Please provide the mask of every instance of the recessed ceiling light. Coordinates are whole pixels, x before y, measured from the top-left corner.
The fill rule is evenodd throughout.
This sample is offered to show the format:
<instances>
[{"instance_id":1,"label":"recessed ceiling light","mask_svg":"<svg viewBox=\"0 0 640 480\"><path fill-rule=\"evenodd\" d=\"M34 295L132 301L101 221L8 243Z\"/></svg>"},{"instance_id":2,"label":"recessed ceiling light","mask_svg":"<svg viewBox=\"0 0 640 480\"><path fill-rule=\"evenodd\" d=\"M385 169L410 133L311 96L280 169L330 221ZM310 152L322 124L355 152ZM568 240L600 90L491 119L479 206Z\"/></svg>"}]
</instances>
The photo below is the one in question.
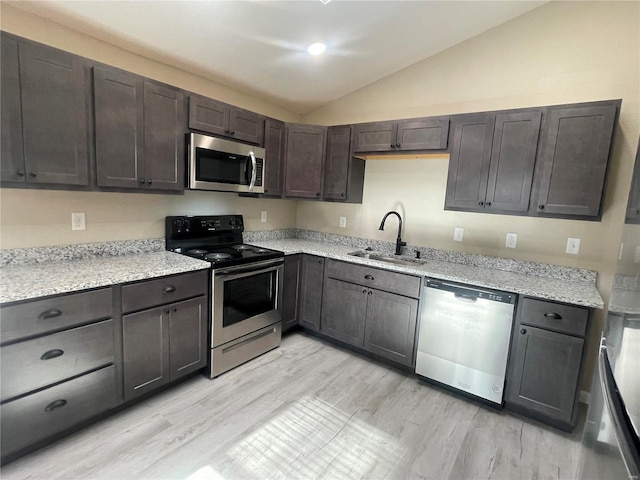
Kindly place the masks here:
<instances>
[{"instance_id":1,"label":"recessed ceiling light","mask_svg":"<svg viewBox=\"0 0 640 480\"><path fill-rule=\"evenodd\" d=\"M327 4L332 0L320 0L321 2L322 3L326 5Z\"/></svg>"},{"instance_id":2,"label":"recessed ceiling light","mask_svg":"<svg viewBox=\"0 0 640 480\"><path fill-rule=\"evenodd\" d=\"M326 45L322 43L315 43L307 47L307 52L311 55L319 55L323 53L326 49Z\"/></svg>"}]
</instances>

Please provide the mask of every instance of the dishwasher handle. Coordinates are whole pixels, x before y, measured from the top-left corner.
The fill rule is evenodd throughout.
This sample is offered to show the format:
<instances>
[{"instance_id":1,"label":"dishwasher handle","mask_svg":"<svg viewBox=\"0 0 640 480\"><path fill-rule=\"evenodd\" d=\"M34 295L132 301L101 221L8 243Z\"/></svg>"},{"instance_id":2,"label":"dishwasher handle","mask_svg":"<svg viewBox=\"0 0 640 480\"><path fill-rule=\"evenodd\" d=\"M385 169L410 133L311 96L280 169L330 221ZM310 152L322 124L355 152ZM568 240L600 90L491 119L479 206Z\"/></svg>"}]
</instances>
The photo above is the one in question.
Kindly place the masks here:
<instances>
[{"instance_id":1,"label":"dishwasher handle","mask_svg":"<svg viewBox=\"0 0 640 480\"><path fill-rule=\"evenodd\" d=\"M467 293L455 292L454 295L455 298L460 300L472 302L476 302L478 297Z\"/></svg>"}]
</instances>

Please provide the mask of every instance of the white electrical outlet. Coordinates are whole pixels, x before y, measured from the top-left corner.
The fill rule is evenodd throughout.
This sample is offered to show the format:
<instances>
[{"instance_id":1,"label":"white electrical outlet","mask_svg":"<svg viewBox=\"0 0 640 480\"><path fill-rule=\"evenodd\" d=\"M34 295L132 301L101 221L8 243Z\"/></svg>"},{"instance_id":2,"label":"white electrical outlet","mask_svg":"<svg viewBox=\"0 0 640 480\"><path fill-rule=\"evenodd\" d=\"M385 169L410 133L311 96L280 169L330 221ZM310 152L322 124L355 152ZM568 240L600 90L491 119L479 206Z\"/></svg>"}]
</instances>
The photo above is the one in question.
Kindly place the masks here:
<instances>
[{"instance_id":1,"label":"white electrical outlet","mask_svg":"<svg viewBox=\"0 0 640 480\"><path fill-rule=\"evenodd\" d=\"M634 256L634 263L640 263L640 245L638 245L637 247L636 245Z\"/></svg>"},{"instance_id":2,"label":"white electrical outlet","mask_svg":"<svg viewBox=\"0 0 640 480\"><path fill-rule=\"evenodd\" d=\"M71 218L72 230L85 230L86 228L85 217L85 213L79 212L73 212L75 213L71 213Z\"/></svg>"},{"instance_id":3,"label":"white electrical outlet","mask_svg":"<svg viewBox=\"0 0 640 480\"><path fill-rule=\"evenodd\" d=\"M463 241L464 231L464 229L460 227L455 227L454 230L453 240L456 241Z\"/></svg>"},{"instance_id":4,"label":"white electrical outlet","mask_svg":"<svg viewBox=\"0 0 640 480\"><path fill-rule=\"evenodd\" d=\"M347 218L345 216L341 216L339 220L339 226L342 228L346 228Z\"/></svg>"},{"instance_id":5,"label":"white electrical outlet","mask_svg":"<svg viewBox=\"0 0 640 480\"><path fill-rule=\"evenodd\" d=\"M508 248L516 248L517 244L517 234L515 233L507 233L505 246Z\"/></svg>"},{"instance_id":6,"label":"white electrical outlet","mask_svg":"<svg viewBox=\"0 0 640 480\"><path fill-rule=\"evenodd\" d=\"M580 247L580 243L581 239L579 238L573 238L569 237L567 241L566 252L566 253L571 254L579 254Z\"/></svg>"},{"instance_id":7,"label":"white electrical outlet","mask_svg":"<svg viewBox=\"0 0 640 480\"><path fill-rule=\"evenodd\" d=\"M261 222L263 223L267 222L267 211L261 211Z\"/></svg>"}]
</instances>

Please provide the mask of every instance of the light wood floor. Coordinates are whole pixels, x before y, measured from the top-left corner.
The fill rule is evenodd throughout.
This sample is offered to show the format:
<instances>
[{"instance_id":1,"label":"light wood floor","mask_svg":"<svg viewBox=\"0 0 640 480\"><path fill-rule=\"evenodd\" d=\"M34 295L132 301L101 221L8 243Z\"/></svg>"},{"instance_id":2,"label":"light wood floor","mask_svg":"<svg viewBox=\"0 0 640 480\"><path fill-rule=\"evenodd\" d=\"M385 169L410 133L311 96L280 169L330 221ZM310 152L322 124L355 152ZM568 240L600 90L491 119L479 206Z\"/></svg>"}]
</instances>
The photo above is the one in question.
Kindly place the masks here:
<instances>
[{"instance_id":1,"label":"light wood floor","mask_svg":"<svg viewBox=\"0 0 640 480\"><path fill-rule=\"evenodd\" d=\"M566 479L573 478L578 454L580 431L569 435L487 407L420 382L411 376L303 334L295 333L284 337L281 347L212 381L201 375L2 468L2 479L165 479L197 480L250 479L411 479Z\"/></svg>"}]
</instances>

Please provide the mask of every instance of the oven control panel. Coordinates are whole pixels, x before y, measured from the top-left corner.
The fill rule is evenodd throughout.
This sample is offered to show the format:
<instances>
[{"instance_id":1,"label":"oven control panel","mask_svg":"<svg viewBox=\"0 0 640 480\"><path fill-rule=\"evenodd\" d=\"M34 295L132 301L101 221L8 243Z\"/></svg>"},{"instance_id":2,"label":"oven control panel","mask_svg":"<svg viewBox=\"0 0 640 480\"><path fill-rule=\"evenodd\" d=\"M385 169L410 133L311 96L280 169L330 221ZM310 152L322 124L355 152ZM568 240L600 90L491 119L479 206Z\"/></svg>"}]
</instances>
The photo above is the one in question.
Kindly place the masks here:
<instances>
[{"instance_id":1,"label":"oven control panel","mask_svg":"<svg viewBox=\"0 0 640 480\"><path fill-rule=\"evenodd\" d=\"M199 237L208 236L213 234L217 235L225 233L242 233L243 229L243 219L242 215L220 215L218 216L180 216L166 217L166 233L168 238L183 237Z\"/></svg>"}]
</instances>

